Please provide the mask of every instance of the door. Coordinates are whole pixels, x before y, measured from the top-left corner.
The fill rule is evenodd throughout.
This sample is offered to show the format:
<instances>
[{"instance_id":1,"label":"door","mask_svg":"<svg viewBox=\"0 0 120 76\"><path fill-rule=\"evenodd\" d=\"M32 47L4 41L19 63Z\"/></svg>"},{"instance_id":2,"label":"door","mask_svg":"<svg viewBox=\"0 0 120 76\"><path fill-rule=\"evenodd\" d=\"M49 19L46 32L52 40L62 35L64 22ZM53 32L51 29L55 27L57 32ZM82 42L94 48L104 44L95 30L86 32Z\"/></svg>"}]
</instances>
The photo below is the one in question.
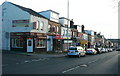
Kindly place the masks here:
<instances>
[{"instance_id":1,"label":"door","mask_svg":"<svg viewBox=\"0 0 120 76\"><path fill-rule=\"evenodd\" d=\"M33 39L27 39L27 52L33 52Z\"/></svg>"}]
</instances>

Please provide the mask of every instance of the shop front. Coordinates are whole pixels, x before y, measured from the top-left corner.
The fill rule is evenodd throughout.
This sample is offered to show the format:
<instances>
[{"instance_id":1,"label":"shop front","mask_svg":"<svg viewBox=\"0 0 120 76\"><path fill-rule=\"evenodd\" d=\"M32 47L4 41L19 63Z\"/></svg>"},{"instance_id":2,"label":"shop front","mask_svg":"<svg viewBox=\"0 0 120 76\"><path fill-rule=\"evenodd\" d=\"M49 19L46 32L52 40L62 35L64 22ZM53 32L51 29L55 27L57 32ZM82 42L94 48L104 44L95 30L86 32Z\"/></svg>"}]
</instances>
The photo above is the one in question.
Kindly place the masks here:
<instances>
[{"instance_id":1,"label":"shop front","mask_svg":"<svg viewBox=\"0 0 120 76\"><path fill-rule=\"evenodd\" d=\"M62 52L62 45L61 47L62 43L62 39L63 41L62 35L58 34L57 34L53 36L53 51L56 52Z\"/></svg>"},{"instance_id":2,"label":"shop front","mask_svg":"<svg viewBox=\"0 0 120 76\"><path fill-rule=\"evenodd\" d=\"M16 51L27 52L45 52L46 50L46 45L47 47L46 42L46 38L47 38L46 34L42 33L28 32L11 32L10 35L10 46L12 51Z\"/></svg>"}]
</instances>

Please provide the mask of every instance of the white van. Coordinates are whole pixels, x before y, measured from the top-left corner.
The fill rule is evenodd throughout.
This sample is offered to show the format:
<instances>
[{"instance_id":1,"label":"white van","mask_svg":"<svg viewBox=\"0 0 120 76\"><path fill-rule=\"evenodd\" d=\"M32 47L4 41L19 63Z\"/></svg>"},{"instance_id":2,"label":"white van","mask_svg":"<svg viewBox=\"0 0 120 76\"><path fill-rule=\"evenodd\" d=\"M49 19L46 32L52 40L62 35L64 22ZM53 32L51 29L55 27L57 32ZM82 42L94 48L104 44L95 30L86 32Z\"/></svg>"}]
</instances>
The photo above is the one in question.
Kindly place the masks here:
<instances>
[{"instance_id":1,"label":"white van","mask_svg":"<svg viewBox=\"0 0 120 76\"><path fill-rule=\"evenodd\" d=\"M80 46L70 46L68 51L67 54L69 56L76 56L80 57L81 56L85 56L86 55L86 51Z\"/></svg>"}]
</instances>

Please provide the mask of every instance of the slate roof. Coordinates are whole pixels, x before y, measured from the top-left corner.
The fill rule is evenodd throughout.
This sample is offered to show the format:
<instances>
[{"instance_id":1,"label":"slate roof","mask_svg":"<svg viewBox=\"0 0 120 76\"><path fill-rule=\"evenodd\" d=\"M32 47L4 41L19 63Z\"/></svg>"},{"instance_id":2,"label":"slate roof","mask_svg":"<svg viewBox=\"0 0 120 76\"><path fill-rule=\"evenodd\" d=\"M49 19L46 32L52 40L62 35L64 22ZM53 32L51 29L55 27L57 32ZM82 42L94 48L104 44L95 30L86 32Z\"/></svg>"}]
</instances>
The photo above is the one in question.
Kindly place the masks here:
<instances>
[{"instance_id":1,"label":"slate roof","mask_svg":"<svg viewBox=\"0 0 120 76\"><path fill-rule=\"evenodd\" d=\"M24 7L13 3L9 2L10 4L14 5L19 8L22 9L22 10L27 12L32 15L45 18L46 20L47 18L41 15L33 10L29 8Z\"/></svg>"}]
</instances>

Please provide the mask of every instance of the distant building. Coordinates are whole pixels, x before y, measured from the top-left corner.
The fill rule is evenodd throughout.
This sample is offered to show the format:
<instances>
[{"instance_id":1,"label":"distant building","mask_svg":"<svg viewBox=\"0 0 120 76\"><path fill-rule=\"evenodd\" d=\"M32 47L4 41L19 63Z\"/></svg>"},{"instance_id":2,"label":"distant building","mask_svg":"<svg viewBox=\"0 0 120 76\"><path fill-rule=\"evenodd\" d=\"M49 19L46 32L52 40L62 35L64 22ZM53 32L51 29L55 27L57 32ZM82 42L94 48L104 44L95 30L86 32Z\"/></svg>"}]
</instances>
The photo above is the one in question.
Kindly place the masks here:
<instances>
[{"instance_id":1,"label":"distant building","mask_svg":"<svg viewBox=\"0 0 120 76\"><path fill-rule=\"evenodd\" d=\"M107 39L109 40L113 43L113 47L116 48L120 48L120 39Z\"/></svg>"},{"instance_id":2,"label":"distant building","mask_svg":"<svg viewBox=\"0 0 120 76\"><path fill-rule=\"evenodd\" d=\"M88 34L88 48L95 48L95 38L94 34L95 34L93 30L84 30L85 33Z\"/></svg>"},{"instance_id":3,"label":"distant building","mask_svg":"<svg viewBox=\"0 0 120 76\"><path fill-rule=\"evenodd\" d=\"M60 16L59 21L61 25L61 35L63 38L63 40L61 42L62 46L63 50L62 48L63 52L66 52L67 50L67 46L69 42L69 45L73 43L72 39L71 41L72 36L72 32L70 26L70 24L68 26L68 20L69 22L70 23L69 19L62 17L61 18ZM67 33L67 31L68 31L68 32Z\"/></svg>"}]
</instances>

